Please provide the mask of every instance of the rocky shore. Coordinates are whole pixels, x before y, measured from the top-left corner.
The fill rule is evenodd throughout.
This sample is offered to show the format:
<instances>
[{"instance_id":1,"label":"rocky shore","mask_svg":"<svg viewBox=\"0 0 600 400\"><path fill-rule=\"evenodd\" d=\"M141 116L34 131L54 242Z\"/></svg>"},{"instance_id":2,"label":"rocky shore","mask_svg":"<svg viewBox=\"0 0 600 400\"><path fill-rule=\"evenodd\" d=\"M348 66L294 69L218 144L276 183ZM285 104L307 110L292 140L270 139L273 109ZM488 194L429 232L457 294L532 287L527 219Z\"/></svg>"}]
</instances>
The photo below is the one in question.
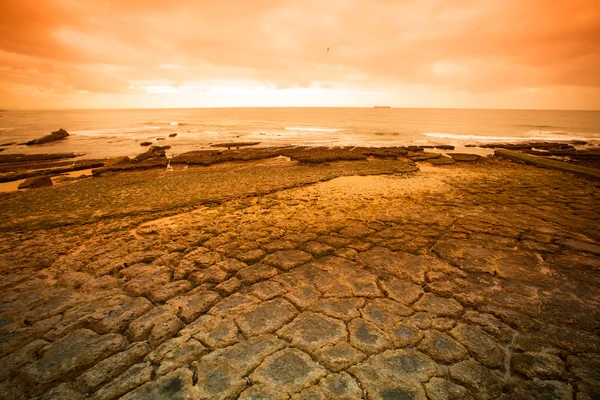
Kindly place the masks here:
<instances>
[{"instance_id":1,"label":"rocky shore","mask_svg":"<svg viewBox=\"0 0 600 400\"><path fill-rule=\"evenodd\" d=\"M597 399L600 395L600 189L597 181L493 157L432 153L422 148L355 148L319 149L293 147L272 149L211 150L166 158L163 149L150 149L143 158L105 162L95 177L1 196L0 203L0 399L385 399Z\"/></svg>"}]
</instances>

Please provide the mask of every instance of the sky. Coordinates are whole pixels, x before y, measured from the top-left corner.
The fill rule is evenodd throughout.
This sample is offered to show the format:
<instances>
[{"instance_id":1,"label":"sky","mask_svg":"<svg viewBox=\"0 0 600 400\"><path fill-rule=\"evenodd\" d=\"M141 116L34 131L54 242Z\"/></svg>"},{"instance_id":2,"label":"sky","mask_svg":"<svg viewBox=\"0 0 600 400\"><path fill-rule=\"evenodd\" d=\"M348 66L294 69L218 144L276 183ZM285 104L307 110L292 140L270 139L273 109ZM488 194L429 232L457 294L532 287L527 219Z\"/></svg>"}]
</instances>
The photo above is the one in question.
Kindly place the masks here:
<instances>
[{"instance_id":1,"label":"sky","mask_svg":"<svg viewBox=\"0 0 600 400\"><path fill-rule=\"evenodd\" d=\"M600 7L597 0L163 0L0 0L0 108L15 109L305 106L364 106L538 109L600 109Z\"/></svg>"}]
</instances>

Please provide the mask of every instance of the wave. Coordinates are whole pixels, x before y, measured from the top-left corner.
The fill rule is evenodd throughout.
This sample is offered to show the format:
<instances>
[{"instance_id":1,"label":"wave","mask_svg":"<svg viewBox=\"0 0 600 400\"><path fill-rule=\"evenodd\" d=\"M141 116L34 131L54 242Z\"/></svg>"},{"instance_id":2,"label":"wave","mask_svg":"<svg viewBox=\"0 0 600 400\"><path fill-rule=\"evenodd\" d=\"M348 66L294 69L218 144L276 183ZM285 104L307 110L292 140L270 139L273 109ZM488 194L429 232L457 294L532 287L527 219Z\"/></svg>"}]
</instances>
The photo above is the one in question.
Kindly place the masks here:
<instances>
[{"instance_id":1,"label":"wave","mask_svg":"<svg viewBox=\"0 0 600 400\"><path fill-rule=\"evenodd\" d=\"M547 125L527 124L516 124L515 127L525 128L532 129L564 129L564 127L559 126Z\"/></svg>"},{"instance_id":2,"label":"wave","mask_svg":"<svg viewBox=\"0 0 600 400\"><path fill-rule=\"evenodd\" d=\"M290 131L299 131L320 132L337 132L342 131L345 129L335 128L314 127L286 127L283 129Z\"/></svg>"},{"instance_id":3,"label":"wave","mask_svg":"<svg viewBox=\"0 0 600 400\"><path fill-rule=\"evenodd\" d=\"M377 131L373 133L373 134L377 136L398 136L401 134L398 132L385 132Z\"/></svg>"},{"instance_id":4,"label":"wave","mask_svg":"<svg viewBox=\"0 0 600 400\"><path fill-rule=\"evenodd\" d=\"M114 128L96 129L92 129L72 131L69 133L76 136L89 136L93 137L106 136L131 136L131 134L140 133L156 130L160 130L162 127L154 126L146 126L142 127Z\"/></svg>"}]
</instances>

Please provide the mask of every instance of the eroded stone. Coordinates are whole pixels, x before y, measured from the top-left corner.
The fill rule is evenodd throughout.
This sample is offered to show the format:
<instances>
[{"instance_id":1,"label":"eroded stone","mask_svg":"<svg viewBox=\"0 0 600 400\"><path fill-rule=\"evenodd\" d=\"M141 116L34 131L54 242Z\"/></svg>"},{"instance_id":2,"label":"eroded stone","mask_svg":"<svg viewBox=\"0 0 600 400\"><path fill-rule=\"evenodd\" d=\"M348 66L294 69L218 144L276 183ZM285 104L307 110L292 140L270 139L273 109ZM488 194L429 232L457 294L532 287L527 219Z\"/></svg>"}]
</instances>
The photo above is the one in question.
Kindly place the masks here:
<instances>
[{"instance_id":1,"label":"eroded stone","mask_svg":"<svg viewBox=\"0 0 600 400\"><path fill-rule=\"evenodd\" d=\"M483 364L491 368L501 368L504 364L504 352L499 346L493 338L478 328L464 324L460 324L450 331L450 335L454 337L459 342L479 361Z\"/></svg>"},{"instance_id":2,"label":"eroded stone","mask_svg":"<svg viewBox=\"0 0 600 400\"><path fill-rule=\"evenodd\" d=\"M313 384L326 375L325 369L316 363L306 354L296 349L284 349L266 358L264 362L250 375L251 381L275 388L282 392L291 394L299 391Z\"/></svg>"},{"instance_id":3,"label":"eroded stone","mask_svg":"<svg viewBox=\"0 0 600 400\"><path fill-rule=\"evenodd\" d=\"M435 331L430 331L425 336L423 340L419 343L418 349L429 356L436 361L445 364L451 364L466 359L469 355L466 349L459 343L447 334Z\"/></svg>"},{"instance_id":4,"label":"eroded stone","mask_svg":"<svg viewBox=\"0 0 600 400\"><path fill-rule=\"evenodd\" d=\"M341 340L345 340L347 337L346 327L343 322L323 315L310 312L304 312L287 325L278 331L278 335L292 343L294 345L303 350L311 353L324 346L332 345Z\"/></svg>"},{"instance_id":5,"label":"eroded stone","mask_svg":"<svg viewBox=\"0 0 600 400\"><path fill-rule=\"evenodd\" d=\"M387 334L372 323L361 318L355 318L348 324L348 328L350 335L350 343L357 348L369 354L379 353L384 350L392 347L392 342Z\"/></svg>"},{"instance_id":6,"label":"eroded stone","mask_svg":"<svg viewBox=\"0 0 600 400\"><path fill-rule=\"evenodd\" d=\"M44 354L40 360L24 368L20 375L23 380L28 383L29 394L38 395L44 392L46 388L58 379L62 380L72 378L82 370L115 353L123 350L126 345L126 340L118 334L99 335L89 330L83 329L72 333L52 344Z\"/></svg>"},{"instance_id":7,"label":"eroded stone","mask_svg":"<svg viewBox=\"0 0 600 400\"><path fill-rule=\"evenodd\" d=\"M250 308L236 319L237 324L244 335L248 337L267 333L271 333L275 331L285 324L289 322L296 316L297 312L293 305L283 299L274 299L257 305Z\"/></svg>"}]
</instances>

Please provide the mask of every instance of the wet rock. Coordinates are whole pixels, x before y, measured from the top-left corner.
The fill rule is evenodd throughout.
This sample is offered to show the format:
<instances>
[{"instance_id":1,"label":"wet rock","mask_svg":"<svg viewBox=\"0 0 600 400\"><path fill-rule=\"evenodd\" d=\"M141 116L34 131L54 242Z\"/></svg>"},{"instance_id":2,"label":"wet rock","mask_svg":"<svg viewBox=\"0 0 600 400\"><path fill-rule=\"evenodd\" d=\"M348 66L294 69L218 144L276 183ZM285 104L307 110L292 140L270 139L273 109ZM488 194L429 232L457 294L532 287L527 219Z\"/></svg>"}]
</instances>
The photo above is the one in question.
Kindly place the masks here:
<instances>
[{"instance_id":1,"label":"wet rock","mask_svg":"<svg viewBox=\"0 0 600 400\"><path fill-rule=\"evenodd\" d=\"M473 356L473 357L486 366L493 368L501 368L504 364L504 352L499 346L493 338L478 328L464 324L459 324L449 333L468 350Z\"/></svg>"},{"instance_id":2,"label":"wet rock","mask_svg":"<svg viewBox=\"0 0 600 400\"><path fill-rule=\"evenodd\" d=\"M355 318L348 324L348 328L350 336L350 343L355 347L366 353L370 354L379 353L384 350L392 347L392 342L387 334L375 325L361 318Z\"/></svg>"},{"instance_id":3,"label":"wet rock","mask_svg":"<svg viewBox=\"0 0 600 400\"><path fill-rule=\"evenodd\" d=\"M91 396L90 399L97 400L111 400L119 397L149 381L151 378L153 370L151 366L145 363L144 363L134 365L115 379L100 389Z\"/></svg>"},{"instance_id":4,"label":"wet rock","mask_svg":"<svg viewBox=\"0 0 600 400\"><path fill-rule=\"evenodd\" d=\"M295 393L315 383L327 374L325 369L316 363L306 354L296 349L284 349L266 358L262 364L251 374L250 378L254 382L275 388L279 391L286 393Z\"/></svg>"},{"instance_id":5,"label":"wet rock","mask_svg":"<svg viewBox=\"0 0 600 400\"><path fill-rule=\"evenodd\" d=\"M449 368L449 374L450 378L464 386L478 398L490 399L499 397L507 388L507 384L503 376L496 371L492 371L484 367L472 358L454 365Z\"/></svg>"},{"instance_id":6,"label":"wet rock","mask_svg":"<svg viewBox=\"0 0 600 400\"><path fill-rule=\"evenodd\" d=\"M419 343L418 350L429 356L437 362L445 364L451 364L468 358L468 352L460 343L443 333L435 331L429 331L425 336L423 340Z\"/></svg>"},{"instance_id":7,"label":"wet rock","mask_svg":"<svg viewBox=\"0 0 600 400\"><path fill-rule=\"evenodd\" d=\"M315 352L315 358L322 364L332 371L337 372L346 369L351 366L359 363L366 358L366 354L358 350L345 341L343 341L331 346L325 346Z\"/></svg>"},{"instance_id":8,"label":"wet rock","mask_svg":"<svg viewBox=\"0 0 600 400\"><path fill-rule=\"evenodd\" d=\"M474 398L469 394L465 388L438 377L434 377L428 382L424 386L426 390L428 398L431 400L474 400Z\"/></svg>"},{"instance_id":9,"label":"wet rock","mask_svg":"<svg viewBox=\"0 0 600 400\"><path fill-rule=\"evenodd\" d=\"M549 380L547 381L536 379L531 380L533 381L521 381L517 384L512 393L511 399L518 400L542 400L546 399L567 400L573 399L573 388L568 384L562 382ZM580 398L578 394L577 399Z\"/></svg>"},{"instance_id":10,"label":"wet rock","mask_svg":"<svg viewBox=\"0 0 600 400\"><path fill-rule=\"evenodd\" d=\"M18 189L29 189L42 187L51 186L54 184L49 176L37 176L39 177L34 177L26 179L25 181L20 184L19 183Z\"/></svg>"},{"instance_id":11,"label":"wet rock","mask_svg":"<svg viewBox=\"0 0 600 400\"><path fill-rule=\"evenodd\" d=\"M61 128L60 130L54 131L49 135L44 136L40 138L29 141L24 144L28 145L37 145L47 143L54 141L61 140L67 138L70 134L65 130Z\"/></svg>"},{"instance_id":12,"label":"wet rock","mask_svg":"<svg viewBox=\"0 0 600 400\"><path fill-rule=\"evenodd\" d=\"M278 335L290 342L297 347L308 352L312 352L326 345L332 345L343 339L347 338L346 327L343 322L323 315L310 312L304 312L289 324L278 331Z\"/></svg>"},{"instance_id":13,"label":"wet rock","mask_svg":"<svg viewBox=\"0 0 600 400\"><path fill-rule=\"evenodd\" d=\"M511 358L511 369L526 376L531 379L535 378L542 379L559 379L564 380L568 376L563 361L557 356L551 354L528 352L514 354Z\"/></svg>"},{"instance_id":14,"label":"wet rock","mask_svg":"<svg viewBox=\"0 0 600 400\"><path fill-rule=\"evenodd\" d=\"M271 333L275 331L285 324L289 322L296 316L297 312L293 305L283 299L275 299L257 305L250 308L236 319L237 324L242 332L246 337L259 335L266 333Z\"/></svg>"},{"instance_id":15,"label":"wet rock","mask_svg":"<svg viewBox=\"0 0 600 400\"><path fill-rule=\"evenodd\" d=\"M413 306L415 310L427 312L440 316L455 316L461 313L463 309L460 303L453 299L436 296L427 292Z\"/></svg>"},{"instance_id":16,"label":"wet rock","mask_svg":"<svg viewBox=\"0 0 600 400\"><path fill-rule=\"evenodd\" d=\"M266 257L263 261L266 264L274 266L285 271L289 271L291 269L307 263L313 259L311 255L303 251L297 250L285 250L281 251L278 251Z\"/></svg>"},{"instance_id":17,"label":"wet rock","mask_svg":"<svg viewBox=\"0 0 600 400\"><path fill-rule=\"evenodd\" d=\"M145 142L141 142L140 145L141 146L145 147L146 146L151 146L152 144L152 142L151 142L143 141Z\"/></svg>"},{"instance_id":18,"label":"wet rock","mask_svg":"<svg viewBox=\"0 0 600 400\"><path fill-rule=\"evenodd\" d=\"M100 335L89 330L83 329L72 333L52 344L40 360L26 367L21 371L20 376L28 385L28 392L33 395L38 395L44 392L53 382L71 378L82 370L115 353L123 350L126 345L126 341L122 336L115 334Z\"/></svg>"}]
</instances>

